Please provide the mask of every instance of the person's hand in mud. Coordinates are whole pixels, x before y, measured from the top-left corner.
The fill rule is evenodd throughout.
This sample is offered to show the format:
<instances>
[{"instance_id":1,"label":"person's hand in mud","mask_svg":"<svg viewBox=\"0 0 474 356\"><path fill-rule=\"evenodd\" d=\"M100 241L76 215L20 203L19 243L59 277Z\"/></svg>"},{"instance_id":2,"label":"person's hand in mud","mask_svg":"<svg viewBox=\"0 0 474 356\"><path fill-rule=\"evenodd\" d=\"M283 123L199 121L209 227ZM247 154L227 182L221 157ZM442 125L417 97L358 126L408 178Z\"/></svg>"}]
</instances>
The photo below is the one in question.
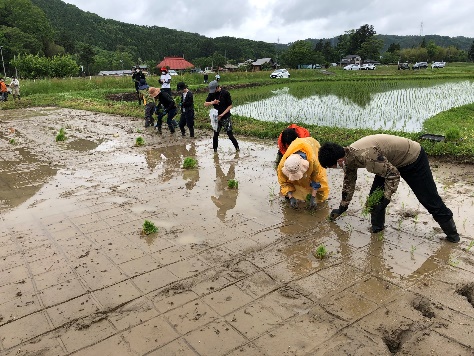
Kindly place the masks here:
<instances>
[{"instance_id":1,"label":"person's hand in mud","mask_svg":"<svg viewBox=\"0 0 474 356\"><path fill-rule=\"evenodd\" d=\"M317 205L316 197L315 196L311 196L308 207L311 211L312 210L316 209Z\"/></svg>"},{"instance_id":2,"label":"person's hand in mud","mask_svg":"<svg viewBox=\"0 0 474 356\"><path fill-rule=\"evenodd\" d=\"M293 197L291 192L287 194L289 195L288 196L290 205L293 209L297 209L298 207L298 206L296 198Z\"/></svg>"}]
</instances>

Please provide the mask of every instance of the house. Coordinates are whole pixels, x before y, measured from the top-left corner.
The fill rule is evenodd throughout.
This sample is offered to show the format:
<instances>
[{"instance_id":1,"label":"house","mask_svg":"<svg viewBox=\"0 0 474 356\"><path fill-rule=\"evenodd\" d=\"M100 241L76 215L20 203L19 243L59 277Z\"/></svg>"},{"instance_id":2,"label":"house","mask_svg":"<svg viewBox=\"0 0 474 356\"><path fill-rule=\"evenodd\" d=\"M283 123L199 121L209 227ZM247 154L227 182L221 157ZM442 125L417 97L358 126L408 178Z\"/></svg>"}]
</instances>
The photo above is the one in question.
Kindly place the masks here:
<instances>
[{"instance_id":1,"label":"house","mask_svg":"<svg viewBox=\"0 0 474 356\"><path fill-rule=\"evenodd\" d=\"M164 59L159 63L155 66L159 69L163 67L168 67L169 69L176 70L176 71L188 69L196 67L192 64L192 63L185 60L184 57L164 57Z\"/></svg>"},{"instance_id":2,"label":"house","mask_svg":"<svg viewBox=\"0 0 474 356\"><path fill-rule=\"evenodd\" d=\"M231 71L236 71L238 68L238 66L231 64L225 64L224 66L224 70L226 71L233 72Z\"/></svg>"},{"instance_id":3,"label":"house","mask_svg":"<svg viewBox=\"0 0 474 356\"><path fill-rule=\"evenodd\" d=\"M100 76L119 76L132 75L132 71L129 69L127 70L117 70L105 71L101 71L97 74Z\"/></svg>"},{"instance_id":4,"label":"house","mask_svg":"<svg viewBox=\"0 0 474 356\"><path fill-rule=\"evenodd\" d=\"M260 58L262 59L258 59L254 62L252 62L252 65L253 71L261 71L264 66L275 68L275 64L276 65L272 58Z\"/></svg>"},{"instance_id":5,"label":"house","mask_svg":"<svg viewBox=\"0 0 474 356\"><path fill-rule=\"evenodd\" d=\"M350 64L356 64L360 65L362 60L361 61L361 57L358 55L347 55L341 59L341 61L340 65L343 66Z\"/></svg>"}]
</instances>

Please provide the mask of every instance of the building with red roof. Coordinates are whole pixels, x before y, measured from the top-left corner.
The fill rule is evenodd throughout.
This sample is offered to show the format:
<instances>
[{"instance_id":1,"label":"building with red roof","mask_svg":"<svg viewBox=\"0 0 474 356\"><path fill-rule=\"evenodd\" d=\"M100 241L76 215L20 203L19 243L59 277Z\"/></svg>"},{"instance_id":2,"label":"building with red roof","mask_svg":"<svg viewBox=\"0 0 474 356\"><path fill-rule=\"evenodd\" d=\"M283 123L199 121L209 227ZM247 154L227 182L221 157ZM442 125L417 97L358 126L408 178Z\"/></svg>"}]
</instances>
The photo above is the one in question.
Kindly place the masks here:
<instances>
[{"instance_id":1,"label":"building with red roof","mask_svg":"<svg viewBox=\"0 0 474 356\"><path fill-rule=\"evenodd\" d=\"M184 57L166 57L156 66L157 68L168 67L169 69L178 70L184 70L190 68L194 68L195 66L191 63L185 60Z\"/></svg>"}]
</instances>

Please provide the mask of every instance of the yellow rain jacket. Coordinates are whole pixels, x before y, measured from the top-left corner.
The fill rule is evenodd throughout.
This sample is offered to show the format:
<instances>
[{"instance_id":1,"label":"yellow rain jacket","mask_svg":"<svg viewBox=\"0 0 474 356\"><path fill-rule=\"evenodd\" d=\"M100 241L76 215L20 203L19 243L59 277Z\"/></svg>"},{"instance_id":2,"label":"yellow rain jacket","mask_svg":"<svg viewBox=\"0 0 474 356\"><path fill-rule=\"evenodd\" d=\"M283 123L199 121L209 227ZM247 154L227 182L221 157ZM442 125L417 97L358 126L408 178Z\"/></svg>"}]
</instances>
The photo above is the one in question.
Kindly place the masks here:
<instances>
[{"instance_id":1,"label":"yellow rain jacket","mask_svg":"<svg viewBox=\"0 0 474 356\"><path fill-rule=\"evenodd\" d=\"M329 193L329 186L326 171L320 164L318 160L318 154L320 146L318 141L311 137L296 138L288 148L280 162L277 171L281 194L286 196L290 191L297 200L306 200L307 194L312 194L312 188L309 184L313 181L321 184L321 188L318 189L316 197L316 201L319 203L327 200ZM309 168L300 180L296 181L289 181L287 176L282 171L285 161L290 155L299 151L303 152L306 154L309 164Z\"/></svg>"}]
</instances>

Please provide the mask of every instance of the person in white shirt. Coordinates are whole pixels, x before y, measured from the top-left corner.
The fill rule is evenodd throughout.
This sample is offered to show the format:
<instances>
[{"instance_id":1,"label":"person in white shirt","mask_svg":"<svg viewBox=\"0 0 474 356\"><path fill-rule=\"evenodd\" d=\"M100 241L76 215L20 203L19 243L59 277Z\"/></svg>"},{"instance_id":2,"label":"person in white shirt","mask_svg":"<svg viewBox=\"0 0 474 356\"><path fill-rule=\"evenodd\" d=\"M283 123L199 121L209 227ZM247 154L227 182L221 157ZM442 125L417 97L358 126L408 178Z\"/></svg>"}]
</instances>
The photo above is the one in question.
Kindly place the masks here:
<instances>
[{"instance_id":1,"label":"person in white shirt","mask_svg":"<svg viewBox=\"0 0 474 356\"><path fill-rule=\"evenodd\" d=\"M16 78L18 77L13 77L12 81L9 86L10 86L14 100L18 99L19 101L20 99L20 84L18 79Z\"/></svg>"},{"instance_id":2,"label":"person in white shirt","mask_svg":"<svg viewBox=\"0 0 474 356\"><path fill-rule=\"evenodd\" d=\"M168 68L166 67L162 67L161 70L161 74L159 82L160 82L161 86L161 91L166 92L170 95L171 95L171 76L168 71Z\"/></svg>"}]
</instances>

